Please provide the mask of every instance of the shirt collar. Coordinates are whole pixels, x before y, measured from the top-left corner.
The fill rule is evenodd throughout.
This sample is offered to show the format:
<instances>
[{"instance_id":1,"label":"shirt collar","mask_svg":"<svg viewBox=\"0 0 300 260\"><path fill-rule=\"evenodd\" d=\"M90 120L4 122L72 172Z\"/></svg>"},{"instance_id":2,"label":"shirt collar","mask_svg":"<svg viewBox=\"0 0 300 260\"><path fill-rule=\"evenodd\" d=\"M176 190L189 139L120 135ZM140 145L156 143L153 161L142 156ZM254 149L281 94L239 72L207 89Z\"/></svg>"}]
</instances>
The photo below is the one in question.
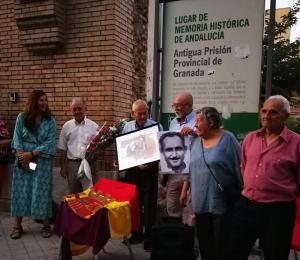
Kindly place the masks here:
<instances>
[{"instance_id":1,"label":"shirt collar","mask_svg":"<svg viewBox=\"0 0 300 260\"><path fill-rule=\"evenodd\" d=\"M139 125L135 119L135 128L137 129L141 129L145 127L146 127L146 126L148 119L147 119L143 126Z\"/></svg>"},{"instance_id":2,"label":"shirt collar","mask_svg":"<svg viewBox=\"0 0 300 260\"><path fill-rule=\"evenodd\" d=\"M187 114L183 121L184 122L180 123L180 119L178 118L176 118L178 123L181 124L185 124L189 122L195 118L195 113L193 109L188 115Z\"/></svg>"},{"instance_id":3,"label":"shirt collar","mask_svg":"<svg viewBox=\"0 0 300 260\"><path fill-rule=\"evenodd\" d=\"M79 123L74 119L72 120L74 120L74 124L77 126L78 125L85 125L85 121L86 117Z\"/></svg>"},{"instance_id":4,"label":"shirt collar","mask_svg":"<svg viewBox=\"0 0 300 260\"><path fill-rule=\"evenodd\" d=\"M279 136L277 137L285 141L286 142L288 141L289 137L289 132L287 127L285 125ZM262 128L258 130L257 129L256 134L257 136L264 137L266 131L265 128Z\"/></svg>"}]
</instances>

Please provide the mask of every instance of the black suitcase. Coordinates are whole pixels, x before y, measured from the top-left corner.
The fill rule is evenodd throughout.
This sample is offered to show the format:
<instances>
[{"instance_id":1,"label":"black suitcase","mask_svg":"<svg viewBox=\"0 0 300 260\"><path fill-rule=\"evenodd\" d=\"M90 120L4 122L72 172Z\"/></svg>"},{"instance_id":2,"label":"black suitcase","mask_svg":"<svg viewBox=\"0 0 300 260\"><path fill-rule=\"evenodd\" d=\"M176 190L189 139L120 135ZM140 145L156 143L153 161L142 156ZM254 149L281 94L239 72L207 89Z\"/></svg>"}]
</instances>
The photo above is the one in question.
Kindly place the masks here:
<instances>
[{"instance_id":1,"label":"black suitcase","mask_svg":"<svg viewBox=\"0 0 300 260\"><path fill-rule=\"evenodd\" d=\"M192 260L194 251L194 228L180 223L177 219L171 218L165 218L163 222L152 227L152 248L150 258L150 260Z\"/></svg>"}]
</instances>

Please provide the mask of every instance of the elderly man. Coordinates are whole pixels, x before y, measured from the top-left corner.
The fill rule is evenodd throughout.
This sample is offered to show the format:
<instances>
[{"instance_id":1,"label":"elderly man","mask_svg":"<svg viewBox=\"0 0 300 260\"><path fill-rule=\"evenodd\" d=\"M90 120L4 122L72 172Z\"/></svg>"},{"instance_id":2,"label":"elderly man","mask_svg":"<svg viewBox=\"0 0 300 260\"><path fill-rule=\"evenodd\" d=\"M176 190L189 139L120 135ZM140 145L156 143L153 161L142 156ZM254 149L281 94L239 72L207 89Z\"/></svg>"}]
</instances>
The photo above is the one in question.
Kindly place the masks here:
<instances>
[{"instance_id":1,"label":"elderly man","mask_svg":"<svg viewBox=\"0 0 300 260\"><path fill-rule=\"evenodd\" d=\"M58 144L59 152L59 161L61 169L61 176L68 179L69 190L71 194L80 192L87 188L89 183L86 179L80 180L77 179L77 175L78 171L81 161L82 156L86 148L90 141L91 137L95 135L98 129L98 125L90 119L86 118L85 114L86 110L86 106L84 101L81 97L76 97L72 99L70 106L74 118L66 122L63 126L60 135Z\"/></svg>"},{"instance_id":2,"label":"elderly man","mask_svg":"<svg viewBox=\"0 0 300 260\"><path fill-rule=\"evenodd\" d=\"M196 116L193 110L193 96L189 93L180 93L174 98L172 106L176 114L176 118L173 119L170 124L169 131L179 131L182 136L190 135L190 143L193 138L197 136L195 130ZM166 199L166 203L168 216L173 217L182 217L183 209L179 201L180 196L184 180L188 179L186 174L169 174L163 176L165 182L167 178Z\"/></svg>"},{"instance_id":3,"label":"elderly man","mask_svg":"<svg viewBox=\"0 0 300 260\"><path fill-rule=\"evenodd\" d=\"M141 243L144 239L144 246L145 250L149 250L151 246L150 244L151 238L151 232L152 226L155 222L156 218L157 200L158 176L158 162L153 162L146 164L131 168L126 171L126 182L128 183L135 184L137 187L139 199L140 206L140 210L145 209L141 214L141 222L145 227L145 232L133 232L131 237L129 239L129 243ZM127 133L139 129L158 123L148 118L148 108L147 103L143 100L136 100L132 106L132 110L131 115L134 120L131 121L126 124L123 129L123 133Z\"/></svg>"},{"instance_id":4,"label":"elderly man","mask_svg":"<svg viewBox=\"0 0 300 260\"><path fill-rule=\"evenodd\" d=\"M233 217L233 225L231 235L229 242L228 254L226 259L231 260L247 260L249 253L257 238L260 239L266 260L287 260L289 254L292 234L295 216L295 198L299 195L300 179L300 136L288 129L285 125L285 121L289 117L290 107L289 102L283 96L277 95L268 98L264 103L260 113L260 117L262 128L247 135L242 146L242 153L241 168L244 181L244 186L241 199L237 203Z\"/></svg>"}]
</instances>

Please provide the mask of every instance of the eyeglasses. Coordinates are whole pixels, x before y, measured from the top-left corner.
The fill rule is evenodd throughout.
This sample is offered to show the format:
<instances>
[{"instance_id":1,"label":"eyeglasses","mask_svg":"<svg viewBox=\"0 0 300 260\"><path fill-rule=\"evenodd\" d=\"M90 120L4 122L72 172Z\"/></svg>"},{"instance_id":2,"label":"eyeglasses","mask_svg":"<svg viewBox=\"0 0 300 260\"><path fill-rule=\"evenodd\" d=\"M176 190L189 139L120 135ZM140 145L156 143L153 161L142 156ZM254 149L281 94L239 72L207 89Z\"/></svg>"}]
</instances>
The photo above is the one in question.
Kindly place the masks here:
<instances>
[{"instance_id":1,"label":"eyeglasses","mask_svg":"<svg viewBox=\"0 0 300 260\"><path fill-rule=\"evenodd\" d=\"M172 104L172 107L173 109L178 108L180 109L189 104L187 103L183 104Z\"/></svg>"}]
</instances>

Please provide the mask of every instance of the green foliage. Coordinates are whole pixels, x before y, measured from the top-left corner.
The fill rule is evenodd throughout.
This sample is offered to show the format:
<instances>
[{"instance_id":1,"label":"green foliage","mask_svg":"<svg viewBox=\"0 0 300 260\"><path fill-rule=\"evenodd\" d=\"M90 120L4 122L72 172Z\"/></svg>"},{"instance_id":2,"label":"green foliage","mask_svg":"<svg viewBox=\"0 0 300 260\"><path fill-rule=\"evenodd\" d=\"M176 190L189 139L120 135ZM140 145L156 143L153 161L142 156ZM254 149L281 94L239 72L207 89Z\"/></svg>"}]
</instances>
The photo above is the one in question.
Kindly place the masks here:
<instances>
[{"instance_id":1,"label":"green foliage","mask_svg":"<svg viewBox=\"0 0 300 260\"><path fill-rule=\"evenodd\" d=\"M273 53L272 93L273 94L282 94L288 97L293 89L300 93L300 40L298 37L295 42L291 43L284 38L283 34L292 26L296 24L297 20L296 14L300 11L300 0L298 0L291 9L289 13L282 16L282 21L279 23L275 23L275 39ZM264 65L262 73L262 92L265 88L266 75L267 61L268 37L269 23L267 18L266 20L266 25L263 43L264 59Z\"/></svg>"},{"instance_id":2,"label":"green foliage","mask_svg":"<svg viewBox=\"0 0 300 260\"><path fill-rule=\"evenodd\" d=\"M294 131L300 134L300 123L297 119L293 117L289 117L287 121L286 122L287 127L293 131Z\"/></svg>"}]
</instances>

